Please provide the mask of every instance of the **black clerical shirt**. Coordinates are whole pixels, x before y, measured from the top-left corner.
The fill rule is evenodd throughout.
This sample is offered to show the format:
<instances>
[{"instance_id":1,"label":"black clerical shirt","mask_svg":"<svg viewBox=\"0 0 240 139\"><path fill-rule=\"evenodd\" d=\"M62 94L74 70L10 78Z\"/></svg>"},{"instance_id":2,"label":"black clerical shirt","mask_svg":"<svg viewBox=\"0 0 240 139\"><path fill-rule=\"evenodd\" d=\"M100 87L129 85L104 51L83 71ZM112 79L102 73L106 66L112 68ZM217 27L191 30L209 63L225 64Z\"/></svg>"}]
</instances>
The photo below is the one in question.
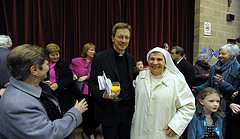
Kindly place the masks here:
<instances>
[{"instance_id":1,"label":"black clerical shirt","mask_svg":"<svg viewBox=\"0 0 240 139\"><path fill-rule=\"evenodd\" d=\"M128 63L126 53L124 53L124 54L120 56L120 54L115 50L114 49L114 54L117 66L120 79L120 87L121 89L119 97L123 100L122 101L130 100L131 98L131 93L130 95L131 90L129 84L130 84L129 79Z\"/></svg>"}]
</instances>

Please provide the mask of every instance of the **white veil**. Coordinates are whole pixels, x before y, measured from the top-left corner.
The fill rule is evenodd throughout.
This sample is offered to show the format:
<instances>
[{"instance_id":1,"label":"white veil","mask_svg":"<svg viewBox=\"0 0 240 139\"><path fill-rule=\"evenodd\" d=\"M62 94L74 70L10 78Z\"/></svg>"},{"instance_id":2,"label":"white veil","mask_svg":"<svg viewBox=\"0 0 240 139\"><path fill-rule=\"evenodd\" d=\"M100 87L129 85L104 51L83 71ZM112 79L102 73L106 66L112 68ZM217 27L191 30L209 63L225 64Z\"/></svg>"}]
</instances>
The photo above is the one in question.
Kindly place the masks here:
<instances>
[{"instance_id":1,"label":"white veil","mask_svg":"<svg viewBox=\"0 0 240 139\"><path fill-rule=\"evenodd\" d=\"M171 57L169 52L164 49L159 47L156 47L154 48L147 53L147 61L149 61L149 57L151 53L155 52L159 52L163 54L165 58L166 62L166 65L165 66L169 71L178 76L180 76L184 78L183 74L182 74L174 64Z\"/></svg>"}]
</instances>

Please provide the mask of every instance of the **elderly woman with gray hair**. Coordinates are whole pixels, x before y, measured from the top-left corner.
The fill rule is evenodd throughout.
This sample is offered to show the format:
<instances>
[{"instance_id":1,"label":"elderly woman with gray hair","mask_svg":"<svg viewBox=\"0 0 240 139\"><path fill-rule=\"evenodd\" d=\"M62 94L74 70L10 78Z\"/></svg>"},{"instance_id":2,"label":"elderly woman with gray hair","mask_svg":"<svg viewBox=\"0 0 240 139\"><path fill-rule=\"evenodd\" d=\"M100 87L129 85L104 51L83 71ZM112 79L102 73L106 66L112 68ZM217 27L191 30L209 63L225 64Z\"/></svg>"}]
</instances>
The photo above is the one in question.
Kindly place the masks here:
<instances>
[{"instance_id":1,"label":"elderly woman with gray hair","mask_svg":"<svg viewBox=\"0 0 240 139\"><path fill-rule=\"evenodd\" d=\"M197 88L192 90L198 92L204 88L209 87L211 87L215 89L220 92L223 96L225 98L232 95L234 91L237 91L238 82L240 79L240 72L237 70L240 68L240 64L237 62L236 57L237 56L239 52L239 48L237 45L233 44L227 44L219 48L219 52L218 59L219 59L216 64L214 64L210 71L209 76L209 80L203 84L199 86L195 87Z\"/></svg>"},{"instance_id":2,"label":"elderly woman with gray hair","mask_svg":"<svg viewBox=\"0 0 240 139\"><path fill-rule=\"evenodd\" d=\"M47 73L49 69L48 62L44 53L41 47L33 45L29 45L25 44L14 48L7 56L7 64L11 72L10 83L7 88L0 101L0 139L62 139L68 136L82 121L82 113L87 110L87 103L83 98L80 102L76 101L75 105L63 115L60 109L59 104L57 100L53 95L50 88L43 80L47 77Z\"/></svg>"},{"instance_id":3,"label":"elderly woman with gray hair","mask_svg":"<svg viewBox=\"0 0 240 139\"><path fill-rule=\"evenodd\" d=\"M226 123L228 120L228 116L231 112L231 109L227 106L230 100L231 102L231 97L235 91L238 91L238 86L240 79L240 71L239 73L240 64L237 62L236 57L237 56L239 52L239 48L237 45L233 44L227 44L219 48L219 52L218 59L219 59L216 64L214 64L210 70L209 77L209 79L203 84L194 88L193 89L194 92L198 92L203 89L207 87L211 87L215 89L222 95L223 95L223 110L224 110L227 117L227 118L223 120L223 133L225 136Z\"/></svg>"},{"instance_id":4,"label":"elderly woman with gray hair","mask_svg":"<svg viewBox=\"0 0 240 139\"><path fill-rule=\"evenodd\" d=\"M210 72L211 65L209 65L208 61L207 54L200 54L197 56L197 60L194 66L195 75L195 79L194 86L198 86L201 85L206 82L209 76L209 72Z\"/></svg>"},{"instance_id":5,"label":"elderly woman with gray hair","mask_svg":"<svg viewBox=\"0 0 240 139\"><path fill-rule=\"evenodd\" d=\"M184 131L188 124L192 118L195 111L195 101L191 91L187 84L183 75L174 64L170 55L167 51L161 48L157 47L149 51L147 55L147 59L149 67L149 69L142 71L138 76L136 80L135 92L136 96L136 108L132 122L131 133L131 138L134 139L175 139L179 138Z\"/></svg>"},{"instance_id":6,"label":"elderly woman with gray hair","mask_svg":"<svg viewBox=\"0 0 240 139\"><path fill-rule=\"evenodd\" d=\"M10 37L6 35L0 35L0 71L1 75L0 82L0 98L1 96L5 90L5 87L8 85L9 79L11 75L11 74L8 68L7 69L6 58L10 51L11 50L9 50L12 45L12 42Z\"/></svg>"}]
</instances>

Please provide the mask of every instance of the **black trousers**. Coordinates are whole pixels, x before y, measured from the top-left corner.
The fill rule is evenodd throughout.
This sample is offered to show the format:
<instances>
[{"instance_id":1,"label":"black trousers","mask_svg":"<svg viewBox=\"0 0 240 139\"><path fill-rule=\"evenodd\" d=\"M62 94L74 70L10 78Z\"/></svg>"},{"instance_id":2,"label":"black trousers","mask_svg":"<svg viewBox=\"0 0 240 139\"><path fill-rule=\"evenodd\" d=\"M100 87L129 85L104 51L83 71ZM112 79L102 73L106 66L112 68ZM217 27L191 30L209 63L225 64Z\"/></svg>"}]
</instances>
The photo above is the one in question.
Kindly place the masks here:
<instances>
[{"instance_id":1,"label":"black trousers","mask_svg":"<svg viewBox=\"0 0 240 139\"><path fill-rule=\"evenodd\" d=\"M106 126L102 124L102 128L104 139L130 139L131 122L134 110L134 107L130 105L132 104L129 104L125 105L118 107L119 111L119 121L116 121L116 124L114 124L110 126Z\"/></svg>"},{"instance_id":2,"label":"black trousers","mask_svg":"<svg viewBox=\"0 0 240 139\"><path fill-rule=\"evenodd\" d=\"M83 95L78 95L77 94L76 99L80 101L84 98L85 98L88 104L88 110L86 111L82 114L83 118L83 122L80 125L80 127L82 127L84 133L86 133L88 135L94 134L94 133L96 129L99 125L99 124L94 118L94 99L93 97L88 95L82 94Z\"/></svg>"},{"instance_id":3,"label":"black trousers","mask_svg":"<svg viewBox=\"0 0 240 139\"><path fill-rule=\"evenodd\" d=\"M231 113L227 115L226 118L227 119L226 126L226 134L225 139L235 139L239 138L240 121L240 114L235 114Z\"/></svg>"}]
</instances>

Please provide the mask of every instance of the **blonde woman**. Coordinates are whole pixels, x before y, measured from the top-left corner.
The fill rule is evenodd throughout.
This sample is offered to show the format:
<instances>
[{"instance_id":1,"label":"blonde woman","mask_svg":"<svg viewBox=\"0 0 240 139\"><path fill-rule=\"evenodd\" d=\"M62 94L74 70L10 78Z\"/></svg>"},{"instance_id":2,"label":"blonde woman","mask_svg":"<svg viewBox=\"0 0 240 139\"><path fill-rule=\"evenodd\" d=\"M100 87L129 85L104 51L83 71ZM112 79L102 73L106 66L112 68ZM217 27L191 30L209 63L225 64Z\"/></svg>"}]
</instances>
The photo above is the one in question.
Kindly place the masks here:
<instances>
[{"instance_id":1,"label":"blonde woman","mask_svg":"<svg viewBox=\"0 0 240 139\"><path fill-rule=\"evenodd\" d=\"M60 104L60 107L63 113L67 112L72 106L73 104L71 94L70 86L73 82L73 78L72 80L73 75L69 67L69 64L68 64L60 59L60 48L57 44L53 43L51 43L46 46L46 52L48 57L48 61L49 71L47 74L48 76L47 80L49 81L46 81L52 90L54 95L56 96Z\"/></svg>"},{"instance_id":2,"label":"blonde woman","mask_svg":"<svg viewBox=\"0 0 240 139\"><path fill-rule=\"evenodd\" d=\"M89 106L89 110L83 115L84 119L83 123L81 124L83 131L83 135L85 139L90 138L90 139L94 139L94 133L99 124L98 123L94 118L94 101L93 97L89 94L88 89L88 85L86 84L90 76L90 71L91 69L90 64L95 54L95 52L96 46L92 43L88 43L84 45L81 55L81 57L76 58L72 59L72 63L70 65L70 69L72 70L73 74L73 78L74 80L85 81L85 85L84 87L83 94L79 95L75 95L77 100L82 100L80 99L85 98L87 101ZM88 73L88 70L89 66L90 68Z\"/></svg>"}]
</instances>

